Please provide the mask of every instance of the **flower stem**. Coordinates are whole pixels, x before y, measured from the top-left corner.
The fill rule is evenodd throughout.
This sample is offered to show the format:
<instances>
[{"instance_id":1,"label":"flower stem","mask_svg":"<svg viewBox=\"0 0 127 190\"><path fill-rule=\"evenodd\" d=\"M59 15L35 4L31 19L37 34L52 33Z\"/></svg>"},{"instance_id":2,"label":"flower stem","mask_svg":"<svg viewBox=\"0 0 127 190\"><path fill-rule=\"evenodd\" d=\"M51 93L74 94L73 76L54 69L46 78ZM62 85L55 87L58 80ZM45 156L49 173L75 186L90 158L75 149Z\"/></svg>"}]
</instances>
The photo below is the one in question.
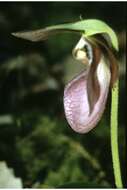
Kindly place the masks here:
<instances>
[{"instance_id":1,"label":"flower stem","mask_svg":"<svg viewBox=\"0 0 127 190\"><path fill-rule=\"evenodd\" d=\"M118 141L118 105L119 89L119 80L117 80L112 89L112 95L111 112L111 146L112 158L114 174L115 182L117 188L121 188L123 187L121 175L120 162L119 158Z\"/></svg>"}]
</instances>

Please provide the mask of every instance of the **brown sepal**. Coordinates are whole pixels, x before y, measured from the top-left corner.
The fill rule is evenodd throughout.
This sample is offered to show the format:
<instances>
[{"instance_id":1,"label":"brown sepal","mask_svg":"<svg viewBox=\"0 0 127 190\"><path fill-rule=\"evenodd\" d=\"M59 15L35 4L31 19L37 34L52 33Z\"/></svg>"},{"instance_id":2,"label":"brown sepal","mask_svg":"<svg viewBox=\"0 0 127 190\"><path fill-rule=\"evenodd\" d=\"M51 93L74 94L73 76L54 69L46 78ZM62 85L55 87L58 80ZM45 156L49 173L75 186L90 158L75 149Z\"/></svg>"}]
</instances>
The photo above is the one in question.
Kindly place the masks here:
<instances>
[{"instance_id":1,"label":"brown sepal","mask_svg":"<svg viewBox=\"0 0 127 190\"><path fill-rule=\"evenodd\" d=\"M112 89L115 83L118 78L118 75L119 71L117 70L119 70L118 66L117 61L113 53L108 49L108 55L110 63L111 78L111 80L110 85Z\"/></svg>"},{"instance_id":2,"label":"brown sepal","mask_svg":"<svg viewBox=\"0 0 127 190\"><path fill-rule=\"evenodd\" d=\"M87 93L88 91L88 97L90 109L90 113L91 113L100 95L100 88L96 73L97 67L99 62L101 58L101 51L99 47L98 46L94 46L93 49L93 60L88 76L88 82L87 86L88 90Z\"/></svg>"}]
</instances>

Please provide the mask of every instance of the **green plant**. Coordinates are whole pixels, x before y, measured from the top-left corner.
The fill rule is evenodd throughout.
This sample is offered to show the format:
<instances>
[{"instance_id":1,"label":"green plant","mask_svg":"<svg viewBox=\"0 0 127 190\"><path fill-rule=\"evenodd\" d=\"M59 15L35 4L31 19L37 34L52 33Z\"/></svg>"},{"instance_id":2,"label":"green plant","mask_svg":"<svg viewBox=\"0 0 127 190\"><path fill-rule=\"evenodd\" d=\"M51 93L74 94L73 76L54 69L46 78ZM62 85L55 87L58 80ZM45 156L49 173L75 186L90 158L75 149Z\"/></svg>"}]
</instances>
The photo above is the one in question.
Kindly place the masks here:
<instances>
[{"instance_id":1,"label":"green plant","mask_svg":"<svg viewBox=\"0 0 127 190\"><path fill-rule=\"evenodd\" d=\"M74 56L79 60L86 65L86 71L82 74L69 83L65 90L64 97L64 104L66 116L68 121L70 125L76 132L81 133L86 133L96 126L102 115L103 114L107 98L110 83L112 86L112 95L111 118L111 145L112 151L113 165L115 180L116 187L121 188L123 187L121 177L119 158L118 149L118 128L117 130L118 122L118 82L117 67L115 58L112 52L111 46L118 51L118 43L117 38L115 33L108 25L103 22L99 20L93 19L89 20L83 20L75 23L63 24L57 25L34 31L13 33L14 36L20 37L28 40L35 41L40 41L45 39L49 37L50 35L65 31L78 32L82 34L82 38L76 46L73 52ZM78 98L77 93L83 89L83 85L86 92L87 98L85 102L88 107L87 113L86 120L81 116L82 110L85 114L85 108L84 103L81 111L79 108L84 98L82 93ZM76 114L77 112L77 117L73 117L71 116ZM77 97L79 101L75 104ZM110 64L111 65L107 64L107 59ZM92 55L92 47L94 53ZM109 37L109 39L106 38Z\"/></svg>"}]
</instances>

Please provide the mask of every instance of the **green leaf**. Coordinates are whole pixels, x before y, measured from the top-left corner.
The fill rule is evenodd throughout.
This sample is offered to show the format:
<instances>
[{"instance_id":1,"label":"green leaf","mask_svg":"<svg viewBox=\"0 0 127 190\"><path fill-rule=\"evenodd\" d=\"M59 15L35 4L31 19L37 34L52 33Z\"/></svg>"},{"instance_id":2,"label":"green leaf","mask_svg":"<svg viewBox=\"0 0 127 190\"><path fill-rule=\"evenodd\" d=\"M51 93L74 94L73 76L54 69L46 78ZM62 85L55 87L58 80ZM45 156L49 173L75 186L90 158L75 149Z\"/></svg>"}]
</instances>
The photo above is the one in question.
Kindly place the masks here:
<instances>
[{"instance_id":1,"label":"green leaf","mask_svg":"<svg viewBox=\"0 0 127 190\"><path fill-rule=\"evenodd\" d=\"M115 33L105 22L95 19L86 19L88 20L84 20L73 23L61 24L48 27L47 27L43 29L36 30L24 32L11 33L15 36L18 37L32 41L41 41L48 38L50 35L66 31L76 32L80 32L80 33L84 34L85 37L88 37L97 34L107 34L110 38L112 45L117 51L118 49L118 42L117 37Z\"/></svg>"}]
</instances>

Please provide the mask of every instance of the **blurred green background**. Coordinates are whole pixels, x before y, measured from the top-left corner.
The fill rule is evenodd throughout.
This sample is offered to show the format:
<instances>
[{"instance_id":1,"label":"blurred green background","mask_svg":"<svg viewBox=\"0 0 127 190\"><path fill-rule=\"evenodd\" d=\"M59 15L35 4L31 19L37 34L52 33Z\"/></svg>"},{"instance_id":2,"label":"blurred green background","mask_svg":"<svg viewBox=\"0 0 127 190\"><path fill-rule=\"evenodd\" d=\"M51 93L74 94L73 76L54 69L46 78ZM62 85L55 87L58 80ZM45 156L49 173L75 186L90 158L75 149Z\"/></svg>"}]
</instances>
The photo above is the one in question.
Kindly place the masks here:
<instances>
[{"instance_id":1,"label":"blurred green background","mask_svg":"<svg viewBox=\"0 0 127 190\"><path fill-rule=\"evenodd\" d=\"M62 34L54 36L43 42L34 43L16 38L11 36L11 32L42 28L49 25L77 21L82 17L83 19L94 18L103 20L113 28L118 35L120 47L118 55L120 75L120 97L119 120L119 143L121 164L124 183L125 185L125 116L126 118L124 109L125 105L125 48L126 44L125 21L126 2L35 2L12 2L8 3L0 2L0 161L4 161L8 167L13 169L15 177L21 178L23 187L38 188L62 187L62 184L67 184L63 187L105 187L110 188L115 187L112 167L110 141L110 127L109 123L110 115L110 93L105 113L96 128L87 134L83 135L77 134L69 127L65 118L63 107L63 94L65 84L83 68L80 64L76 64L75 60L73 60L71 52L73 48L78 41L80 36L73 34Z\"/></svg>"}]
</instances>

